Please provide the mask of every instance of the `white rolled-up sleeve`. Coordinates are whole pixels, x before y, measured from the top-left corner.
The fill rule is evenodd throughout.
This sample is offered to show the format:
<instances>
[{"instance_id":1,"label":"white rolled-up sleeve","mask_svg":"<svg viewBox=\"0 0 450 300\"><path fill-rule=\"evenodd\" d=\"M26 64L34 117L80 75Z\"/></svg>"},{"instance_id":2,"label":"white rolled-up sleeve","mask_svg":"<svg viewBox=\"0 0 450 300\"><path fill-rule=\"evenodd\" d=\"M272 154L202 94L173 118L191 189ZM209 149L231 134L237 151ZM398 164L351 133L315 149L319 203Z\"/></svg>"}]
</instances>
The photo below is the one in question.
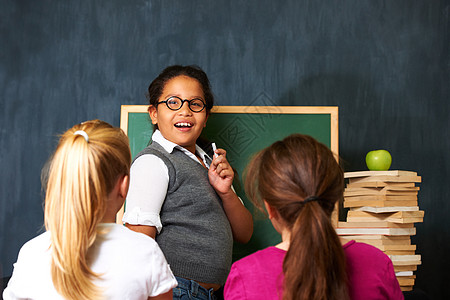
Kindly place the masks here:
<instances>
[{"instance_id":1,"label":"white rolled-up sleeve","mask_svg":"<svg viewBox=\"0 0 450 300\"><path fill-rule=\"evenodd\" d=\"M140 225L155 226L159 234L162 228L160 217L161 208L166 196L169 180L168 171L167 167L161 159L154 155L148 154L138 157L133 163L130 172L130 184L125 206L125 211L122 222L134 225Z\"/></svg>"}]
</instances>

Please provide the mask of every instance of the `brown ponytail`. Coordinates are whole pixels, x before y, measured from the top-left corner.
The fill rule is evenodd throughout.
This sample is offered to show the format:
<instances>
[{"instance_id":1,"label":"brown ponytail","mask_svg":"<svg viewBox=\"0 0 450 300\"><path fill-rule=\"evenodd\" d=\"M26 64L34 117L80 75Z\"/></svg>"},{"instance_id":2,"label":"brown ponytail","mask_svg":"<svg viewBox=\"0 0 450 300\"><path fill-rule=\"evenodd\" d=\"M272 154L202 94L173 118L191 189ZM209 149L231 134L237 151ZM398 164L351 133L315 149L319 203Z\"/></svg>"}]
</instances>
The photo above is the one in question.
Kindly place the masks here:
<instances>
[{"instance_id":1,"label":"brown ponytail","mask_svg":"<svg viewBox=\"0 0 450 300\"><path fill-rule=\"evenodd\" d=\"M256 206L262 209L264 200L271 206L277 210L281 218L291 233L290 246L283 263L283 270L285 278L283 300L297 299L349 299L348 293L345 255L339 239L331 223L331 216L335 203L342 198L344 187L343 173L330 150L324 145L305 135L295 134L273 144L256 155L247 168L245 185L247 193Z\"/></svg>"}]
</instances>

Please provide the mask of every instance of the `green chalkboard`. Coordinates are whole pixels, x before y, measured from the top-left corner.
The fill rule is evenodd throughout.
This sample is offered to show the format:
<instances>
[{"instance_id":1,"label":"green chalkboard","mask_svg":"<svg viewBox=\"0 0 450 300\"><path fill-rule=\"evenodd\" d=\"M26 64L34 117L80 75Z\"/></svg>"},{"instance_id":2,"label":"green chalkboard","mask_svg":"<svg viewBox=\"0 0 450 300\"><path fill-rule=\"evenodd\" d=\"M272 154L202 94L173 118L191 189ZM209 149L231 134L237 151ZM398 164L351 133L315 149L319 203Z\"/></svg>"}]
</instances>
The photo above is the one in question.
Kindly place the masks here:
<instances>
[{"instance_id":1,"label":"green chalkboard","mask_svg":"<svg viewBox=\"0 0 450 300\"><path fill-rule=\"evenodd\" d=\"M242 177L245 167L253 154L265 147L293 133L301 133L310 135L330 147L334 153L338 154L338 107L282 107L256 106L250 107L228 106L214 107L201 136L208 140L216 143L217 147L227 150L227 158L237 173L235 177L234 187L248 209L254 214L254 233L249 243L244 245L236 244L234 248L234 260L242 257L255 251L280 242L280 236L273 228L268 219L261 213L257 211L246 197L243 187ZM128 135L133 157L149 144L152 132L152 125L145 105L139 106L122 106L121 127Z\"/></svg>"}]
</instances>

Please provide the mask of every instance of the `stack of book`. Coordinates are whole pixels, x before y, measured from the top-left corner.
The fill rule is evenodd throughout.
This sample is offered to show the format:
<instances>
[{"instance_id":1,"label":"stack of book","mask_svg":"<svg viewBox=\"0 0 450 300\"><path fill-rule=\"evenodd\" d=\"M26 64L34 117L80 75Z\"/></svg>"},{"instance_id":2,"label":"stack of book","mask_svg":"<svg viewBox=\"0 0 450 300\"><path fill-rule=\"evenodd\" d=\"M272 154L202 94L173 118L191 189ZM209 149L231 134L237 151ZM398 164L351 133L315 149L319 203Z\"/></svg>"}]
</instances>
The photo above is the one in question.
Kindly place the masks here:
<instances>
[{"instance_id":1,"label":"stack of book","mask_svg":"<svg viewBox=\"0 0 450 300\"><path fill-rule=\"evenodd\" d=\"M421 182L421 178L416 172L404 171L364 171L344 173L349 182L344 193L344 207L349 209L346 222L338 222L337 234L347 239L352 239L358 242L363 242L377 247L389 256L393 263L397 278L403 291L408 291L412 290L415 280L414 272L421 263L421 256L416 254L416 245L411 245L411 236L416 234L415 222L423 222L424 211L419 210L418 201L418 194L419 188L415 184Z\"/></svg>"}]
</instances>

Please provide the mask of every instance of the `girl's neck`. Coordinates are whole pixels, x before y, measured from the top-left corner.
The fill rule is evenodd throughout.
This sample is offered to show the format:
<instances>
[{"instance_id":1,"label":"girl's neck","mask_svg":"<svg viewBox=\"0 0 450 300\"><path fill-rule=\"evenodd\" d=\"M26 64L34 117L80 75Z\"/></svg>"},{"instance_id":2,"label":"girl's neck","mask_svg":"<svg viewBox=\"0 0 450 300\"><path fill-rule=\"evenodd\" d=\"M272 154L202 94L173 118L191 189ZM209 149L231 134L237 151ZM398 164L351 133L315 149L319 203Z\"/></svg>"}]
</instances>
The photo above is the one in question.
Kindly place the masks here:
<instances>
[{"instance_id":1,"label":"girl's neck","mask_svg":"<svg viewBox=\"0 0 450 300\"><path fill-rule=\"evenodd\" d=\"M289 249L290 241L290 232L285 228L284 228L281 233L282 238L282 242L276 245L275 247L276 247L283 250L287 251Z\"/></svg>"},{"instance_id":2,"label":"girl's neck","mask_svg":"<svg viewBox=\"0 0 450 300\"><path fill-rule=\"evenodd\" d=\"M191 146L183 146L183 147L193 154L197 156L196 151L196 144L195 144Z\"/></svg>"},{"instance_id":3,"label":"girl's neck","mask_svg":"<svg viewBox=\"0 0 450 300\"><path fill-rule=\"evenodd\" d=\"M113 215L109 214L104 214L106 215L102 218L101 223L116 223L116 214Z\"/></svg>"},{"instance_id":4,"label":"girl's neck","mask_svg":"<svg viewBox=\"0 0 450 300\"><path fill-rule=\"evenodd\" d=\"M282 250L288 251L290 243L289 241L282 241L282 242L276 245L275 247Z\"/></svg>"}]
</instances>

